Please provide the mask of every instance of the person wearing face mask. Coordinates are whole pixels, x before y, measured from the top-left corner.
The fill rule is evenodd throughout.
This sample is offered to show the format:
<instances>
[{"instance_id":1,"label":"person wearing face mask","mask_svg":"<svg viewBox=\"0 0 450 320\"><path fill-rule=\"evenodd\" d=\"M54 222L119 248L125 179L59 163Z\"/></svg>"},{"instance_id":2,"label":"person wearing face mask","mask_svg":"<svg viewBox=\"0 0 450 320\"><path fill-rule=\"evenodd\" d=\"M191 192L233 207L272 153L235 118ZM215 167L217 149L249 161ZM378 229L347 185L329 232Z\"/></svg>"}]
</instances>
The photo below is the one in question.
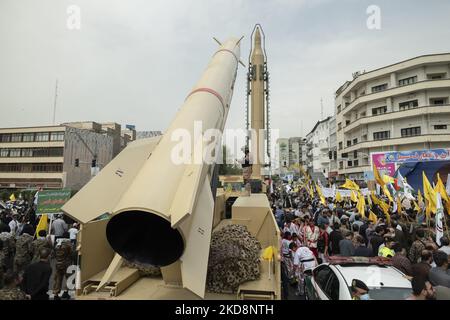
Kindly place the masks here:
<instances>
[{"instance_id":1,"label":"person wearing face mask","mask_svg":"<svg viewBox=\"0 0 450 320\"><path fill-rule=\"evenodd\" d=\"M369 289L366 284L362 281L358 279L353 279L352 282L351 293L352 291L352 299L355 300L370 300Z\"/></svg>"}]
</instances>

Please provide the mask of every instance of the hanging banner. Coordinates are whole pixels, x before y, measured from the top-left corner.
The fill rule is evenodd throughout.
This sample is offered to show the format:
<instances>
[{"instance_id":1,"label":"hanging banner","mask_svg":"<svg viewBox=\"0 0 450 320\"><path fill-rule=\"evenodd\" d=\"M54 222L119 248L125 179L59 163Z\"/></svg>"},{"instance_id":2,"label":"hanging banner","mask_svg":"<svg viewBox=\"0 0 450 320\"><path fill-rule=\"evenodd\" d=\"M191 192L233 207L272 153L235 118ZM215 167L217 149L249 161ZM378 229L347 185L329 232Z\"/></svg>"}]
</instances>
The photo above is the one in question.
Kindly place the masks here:
<instances>
[{"instance_id":1,"label":"hanging banner","mask_svg":"<svg viewBox=\"0 0 450 320\"><path fill-rule=\"evenodd\" d=\"M38 195L37 204L37 214L46 214L57 213L61 212L61 207L70 199L71 193L71 189L62 189L60 190L52 190L40 191Z\"/></svg>"},{"instance_id":2,"label":"hanging banner","mask_svg":"<svg viewBox=\"0 0 450 320\"><path fill-rule=\"evenodd\" d=\"M392 177L395 173L395 162L389 162L387 159L387 154L389 153L372 153L371 155L372 161L372 165L376 166L377 170L379 171L380 175L387 175Z\"/></svg>"}]
</instances>

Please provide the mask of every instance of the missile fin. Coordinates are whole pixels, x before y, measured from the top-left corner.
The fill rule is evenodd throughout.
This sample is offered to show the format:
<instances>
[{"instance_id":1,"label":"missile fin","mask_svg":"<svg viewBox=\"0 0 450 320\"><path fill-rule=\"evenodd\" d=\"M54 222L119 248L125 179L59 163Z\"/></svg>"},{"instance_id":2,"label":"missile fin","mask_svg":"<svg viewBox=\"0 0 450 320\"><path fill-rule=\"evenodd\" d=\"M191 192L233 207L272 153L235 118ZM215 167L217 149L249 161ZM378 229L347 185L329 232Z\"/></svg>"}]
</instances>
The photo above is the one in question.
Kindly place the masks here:
<instances>
[{"instance_id":1,"label":"missile fin","mask_svg":"<svg viewBox=\"0 0 450 320\"><path fill-rule=\"evenodd\" d=\"M203 299L205 294L206 281L210 246L213 219L214 203L208 179L204 178L200 194L192 216L186 241L186 247L183 255L181 258L182 263L181 268L183 287L191 291Z\"/></svg>"}]
</instances>

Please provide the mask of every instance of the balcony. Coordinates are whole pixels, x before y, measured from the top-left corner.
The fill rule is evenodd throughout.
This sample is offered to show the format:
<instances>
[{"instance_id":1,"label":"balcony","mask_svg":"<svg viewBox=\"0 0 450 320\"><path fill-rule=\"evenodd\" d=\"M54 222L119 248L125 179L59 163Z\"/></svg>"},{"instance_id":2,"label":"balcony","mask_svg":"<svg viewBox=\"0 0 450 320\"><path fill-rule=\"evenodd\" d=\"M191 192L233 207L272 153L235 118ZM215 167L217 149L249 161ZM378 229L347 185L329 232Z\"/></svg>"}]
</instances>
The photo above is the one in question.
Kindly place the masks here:
<instances>
[{"instance_id":1,"label":"balcony","mask_svg":"<svg viewBox=\"0 0 450 320\"><path fill-rule=\"evenodd\" d=\"M319 144L320 151L321 150L328 150L329 148L328 143L325 141L321 141Z\"/></svg>"},{"instance_id":2,"label":"balcony","mask_svg":"<svg viewBox=\"0 0 450 320\"><path fill-rule=\"evenodd\" d=\"M449 134L424 134L422 135L418 135L410 137L396 137L387 139L379 140L371 140L364 142L360 142L344 149L346 153L347 152L352 152L356 150L372 148L379 147L386 147L394 145L403 145L420 143L449 141Z\"/></svg>"},{"instance_id":3,"label":"balcony","mask_svg":"<svg viewBox=\"0 0 450 320\"><path fill-rule=\"evenodd\" d=\"M354 121L344 128L344 133L348 133L362 125L365 125L378 122L382 122L392 120L405 118L410 117L422 116L424 114L437 114L450 113L450 105L435 105L431 106L424 106L401 111L395 111L377 115L362 117ZM367 129L366 132L361 135L367 134Z\"/></svg>"},{"instance_id":4,"label":"balcony","mask_svg":"<svg viewBox=\"0 0 450 320\"><path fill-rule=\"evenodd\" d=\"M435 89L450 88L450 79L440 79L438 80L425 80L414 83L413 84L390 88L380 92L372 93L359 97L352 101L343 111L343 116L347 115L354 109L360 106L360 105L371 101L385 99L389 97L394 96L405 95L412 92L420 91L430 89Z\"/></svg>"},{"instance_id":5,"label":"balcony","mask_svg":"<svg viewBox=\"0 0 450 320\"><path fill-rule=\"evenodd\" d=\"M449 63L450 58L450 54L432 54L428 55L424 55L416 57L406 60L395 63L395 64L378 69L361 74L336 93L344 97L350 96L350 92L353 91L362 84L364 84L368 81L372 79L390 75L392 73L397 73L403 70L414 68L418 68L424 65L437 63L442 64Z\"/></svg>"}]
</instances>

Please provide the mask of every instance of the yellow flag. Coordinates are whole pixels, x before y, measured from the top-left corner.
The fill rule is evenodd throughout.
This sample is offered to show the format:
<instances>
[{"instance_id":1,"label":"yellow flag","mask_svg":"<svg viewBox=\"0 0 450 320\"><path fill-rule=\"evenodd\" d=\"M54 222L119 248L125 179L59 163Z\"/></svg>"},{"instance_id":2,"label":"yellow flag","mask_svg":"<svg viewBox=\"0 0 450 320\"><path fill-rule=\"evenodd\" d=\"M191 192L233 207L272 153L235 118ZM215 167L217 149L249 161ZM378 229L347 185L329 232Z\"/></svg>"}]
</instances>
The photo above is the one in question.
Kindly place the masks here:
<instances>
[{"instance_id":1,"label":"yellow flag","mask_svg":"<svg viewBox=\"0 0 450 320\"><path fill-rule=\"evenodd\" d=\"M436 175L438 176L437 183L434 190L437 192L439 192L443 200L444 200L447 202L449 202L449 198L447 194L446 189L440 177L439 173Z\"/></svg>"},{"instance_id":2,"label":"yellow flag","mask_svg":"<svg viewBox=\"0 0 450 320\"><path fill-rule=\"evenodd\" d=\"M272 260L276 250L273 246L268 246L270 247L265 248L263 252L262 257L265 260Z\"/></svg>"},{"instance_id":3,"label":"yellow flag","mask_svg":"<svg viewBox=\"0 0 450 320\"><path fill-rule=\"evenodd\" d=\"M420 189L418 191L418 202L419 204L423 204L423 202L424 204L423 199Z\"/></svg>"},{"instance_id":4,"label":"yellow flag","mask_svg":"<svg viewBox=\"0 0 450 320\"><path fill-rule=\"evenodd\" d=\"M383 192L388 198L390 202L393 202L394 201L386 185L385 184L382 188Z\"/></svg>"},{"instance_id":5,"label":"yellow flag","mask_svg":"<svg viewBox=\"0 0 450 320\"><path fill-rule=\"evenodd\" d=\"M420 213L421 210L419 206L416 201L412 201L414 202L414 210Z\"/></svg>"},{"instance_id":6,"label":"yellow flag","mask_svg":"<svg viewBox=\"0 0 450 320\"><path fill-rule=\"evenodd\" d=\"M367 196L368 205L371 207L372 207L372 201L370 196Z\"/></svg>"},{"instance_id":7,"label":"yellow flag","mask_svg":"<svg viewBox=\"0 0 450 320\"><path fill-rule=\"evenodd\" d=\"M359 190L359 186L354 182L352 180L346 179L345 183L342 185L341 186L341 187L353 190Z\"/></svg>"},{"instance_id":8,"label":"yellow flag","mask_svg":"<svg viewBox=\"0 0 450 320\"><path fill-rule=\"evenodd\" d=\"M16 199L14 194L15 193L11 194L9 198L11 202L12 201L16 201Z\"/></svg>"},{"instance_id":9,"label":"yellow flag","mask_svg":"<svg viewBox=\"0 0 450 320\"><path fill-rule=\"evenodd\" d=\"M342 201L342 197L339 191L336 191L336 194L335 199L337 202L341 202Z\"/></svg>"},{"instance_id":10,"label":"yellow flag","mask_svg":"<svg viewBox=\"0 0 450 320\"><path fill-rule=\"evenodd\" d=\"M425 199L427 200L427 211L432 211L430 212L436 213L437 209L437 204L436 193L432 187L425 174L423 170L423 186ZM429 205L429 210L428 208Z\"/></svg>"},{"instance_id":11,"label":"yellow flag","mask_svg":"<svg viewBox=\"0 0 450 320\"><path fill-rule=\"evenodd\" d=\"M48 219L47 214L43 214L40 219L38 224L36 228L36 235L40 234L39 233L39 231L43 230L48 231Z\"/></svg>"},{"instance_id":12,"label":"yellow flag","mask_svg":"<svg viewBox=\"0 0 450 320\"><path fill-rule=\"evenodd\" d=\"M378 219L377 220L377 216L372 212L372 210L369 211L369 215L368 219L374 223L375 224L376 224Z\"/></svg>"},{"instance_id":13,"label":"yellow flag","mask_svg":"<svg viewBox=\"0 0 450 320\"><path fill-rule=\"evenodd\" d=\"M360 192L357 207L357 209L361 216L365 217L365 201L364 197Z\"/></svg>"},{"instance_id":14,"label":"yellow flag","mask_svg":"<svg viewBox=\"0 0 450 320\"><path fill-rule=\"evenodd\" d=\"M356 192L352 190L351 193L351 201L356 202L358 202L357 194Z\"/></svg>"},{"instance_id":15,"label":"yellow flag","mask_svg":"<svg viewBox=\"0 0 450 320\"><path fill-rule=\"evenodd\" d=\"M383 175L383 182L386 184L390 184L388 183L394 184L395 182L394 178L387 175Z\"/></svg>"},{"instance_id":16,"label":"yellow flag","mask_svg":"<svg viewBox=\"0 0 450 320\"><path fill-rule=\"evenodd\" d=\"M386 217L386 221L389 225L390 223L390 215L388 211L384 211Z\"/></svg>"},{"instance_id":17,"label":"yellow flag","mask_svg":"<svg viewBox=\"0 0 450 320\"><path fill-rule=\"evenodd\" d=\"M375 165L374 163L373 168L373 170L375 179L377 182L381 187L385 185L385 183L381 177L378 170Z\"/></svg>"},{"instance_id":18,"label":"yellow flag","mask_svg":"<svg viewBox=\"0 0 450 320\"><path fill-rule=\"evenodd\" d=\"M402 209L402 203L401 205L400 197L397 197L397 213L401 214L402 212L401 207Z\"/></svg>"}]
</instances>

